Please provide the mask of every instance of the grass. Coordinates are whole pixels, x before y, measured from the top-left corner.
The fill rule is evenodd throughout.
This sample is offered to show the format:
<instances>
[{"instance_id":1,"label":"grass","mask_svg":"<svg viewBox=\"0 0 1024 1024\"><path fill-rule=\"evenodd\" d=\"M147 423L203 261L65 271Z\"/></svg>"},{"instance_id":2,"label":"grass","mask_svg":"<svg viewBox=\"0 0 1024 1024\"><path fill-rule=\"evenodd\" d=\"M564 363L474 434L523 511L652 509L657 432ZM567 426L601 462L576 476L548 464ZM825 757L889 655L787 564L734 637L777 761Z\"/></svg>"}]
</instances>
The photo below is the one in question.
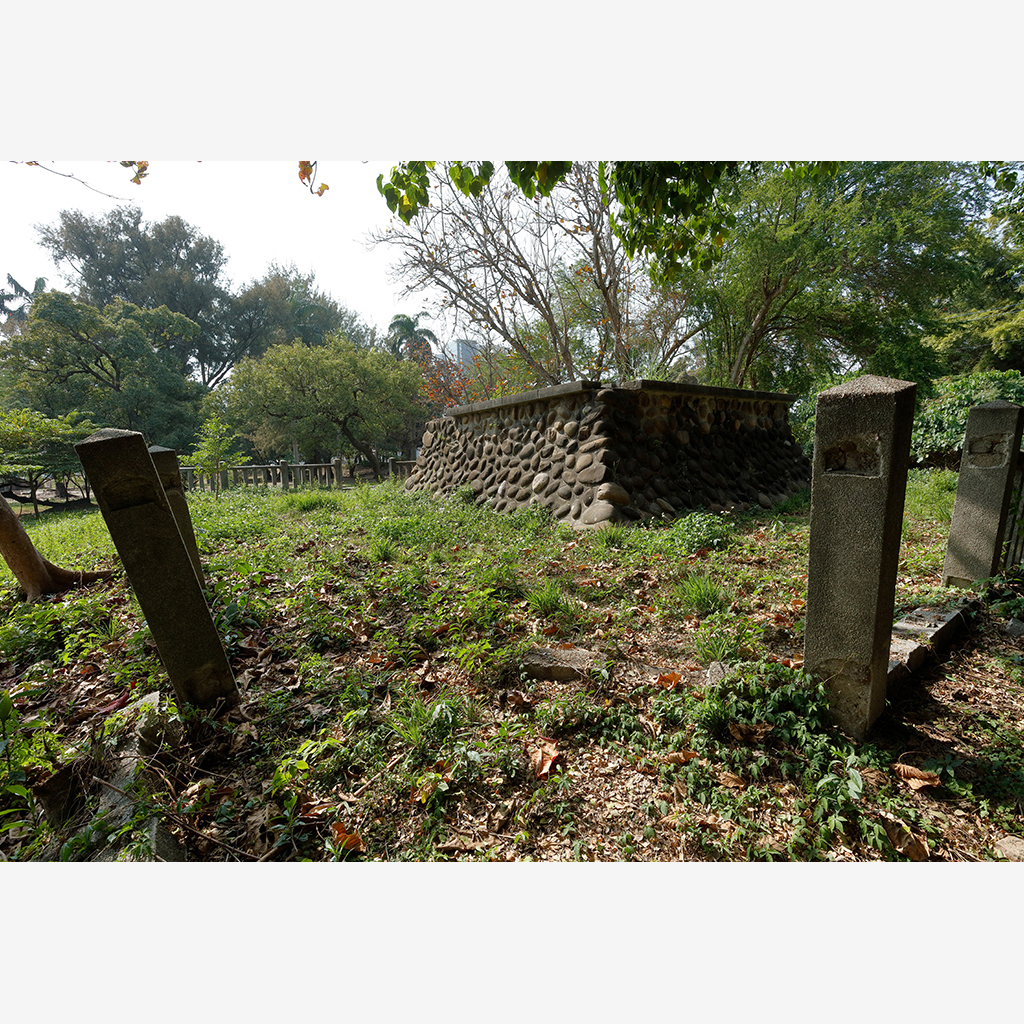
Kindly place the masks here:
<instances>
[{"instance_id":1,"label":"grass","mask_svg":"<svg viewBox=\"0 0 1024 1024\"><path fill-rule=\"evenodd\" d=\"M196 859L893 860L910 859L924 842L932 859L991 859L998 836L1015 829L1024 790L1024 749L1015 711L1024 683L1024 654L1000 626L1024 603L1018 583L1006 580L956 660L892 698L872 742L855 746L829 724L825 696L801 672L809 505L805 494L772 511L733 517L697 512L670 524L574 534L532 508L503 517L457 497L444 501L386 484L337 492L242 489L188 499L205 564L210 605L244 695L243 711L217 720L171 707L186 740L163 754L148 799ZM2 767L0 802L20 824L0 834L0 850L10 859L36 859L47 849L80 850L90 815L61 831L46 825L18 778L70 764L96 775L104 752L96 742L119 696L156 689L172 698L139 610L123 578L28 607L18 601L10 575L0 575L0 667L16 713L19 766ZM898 607L956 598L938 580L955 485L953 474L927 470L910 476L897 593ZM83 569L116 564L98 512L24 520L26 527L53 562ZM591 672L561 683L534 679L522 668L525 650L575 646L594 652ZM941 784L912 791L894 764L935 772ZM724 680L708 686L703 669L713 660L734 665Z\"/></svg>"}]
</instances>

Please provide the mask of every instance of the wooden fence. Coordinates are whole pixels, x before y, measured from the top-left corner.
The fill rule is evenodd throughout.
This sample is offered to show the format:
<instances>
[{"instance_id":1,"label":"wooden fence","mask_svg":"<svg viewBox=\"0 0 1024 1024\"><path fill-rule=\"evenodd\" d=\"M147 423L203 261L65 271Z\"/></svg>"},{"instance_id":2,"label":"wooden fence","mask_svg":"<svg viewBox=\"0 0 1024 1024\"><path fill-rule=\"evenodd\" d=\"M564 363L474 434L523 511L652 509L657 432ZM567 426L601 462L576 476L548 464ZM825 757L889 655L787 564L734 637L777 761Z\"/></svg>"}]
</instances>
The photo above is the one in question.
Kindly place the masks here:
<instances>
[{"instance_id":1,"label":"wooden fence","mask_svg":"<svg viewBox=\"0 0 1024 1024\"><path fill-rule=\"evenodd\" d=\"M353 485L355 481L350 477L344 477L344 464L339 457L328 463L312 464L292 464L284 462L261 465L227 466L220 471L220 488L247 486L279 487L284 490L303 487L340 488ZM180 470L184 490L215 490L214 474L205 474L192 467L182 466ZM386 474L401 479L407 477L416 463L412 461L392 459L383 465Z\"/></svg>"}]
</instances>

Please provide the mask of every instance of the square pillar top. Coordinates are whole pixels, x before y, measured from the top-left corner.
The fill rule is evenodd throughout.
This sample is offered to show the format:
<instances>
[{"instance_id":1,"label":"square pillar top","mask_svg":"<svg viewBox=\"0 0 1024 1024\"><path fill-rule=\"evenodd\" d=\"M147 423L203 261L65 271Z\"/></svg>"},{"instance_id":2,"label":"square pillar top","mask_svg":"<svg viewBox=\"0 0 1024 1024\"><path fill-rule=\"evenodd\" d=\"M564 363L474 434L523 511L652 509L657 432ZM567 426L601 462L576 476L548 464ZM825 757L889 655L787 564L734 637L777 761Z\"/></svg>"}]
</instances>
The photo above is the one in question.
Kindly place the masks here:
<instances>
[{"instance_id":1,"label":"square pillar top","mask_svg":"<svg viewBox=\"0 0 1024 1024\"><path fill-rule=\"evenodd\" d=\"M820 393L818 397L819 401L843 400L849 397L856 397L879 396L889 394L896 395L911 389L916 390L917 383L873 375L863 375Z\"/></svg>"}]
</instances>

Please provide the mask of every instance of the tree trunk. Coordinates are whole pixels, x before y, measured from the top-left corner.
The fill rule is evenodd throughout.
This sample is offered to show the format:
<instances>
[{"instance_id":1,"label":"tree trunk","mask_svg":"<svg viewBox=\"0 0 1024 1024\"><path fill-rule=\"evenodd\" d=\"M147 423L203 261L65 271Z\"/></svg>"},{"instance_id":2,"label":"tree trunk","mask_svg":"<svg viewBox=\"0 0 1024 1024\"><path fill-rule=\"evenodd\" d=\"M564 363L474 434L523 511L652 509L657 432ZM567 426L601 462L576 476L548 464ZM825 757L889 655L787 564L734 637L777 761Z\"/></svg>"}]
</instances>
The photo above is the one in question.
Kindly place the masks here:
<instances>
[{"instance_id":1,"label":"tree trunk","mask_svg":"<svg viewBox=\"0 0 1024 1024\"><path fill-rule=\"evenodd\" d=\"M0 553L23 589L29 602L34 601L44 594L62 593L76 586L108 578L112 575L111 571L75 572L55 566L39 554L18 518L5 500L0 496Z\"/></svg>"}]
</instances>

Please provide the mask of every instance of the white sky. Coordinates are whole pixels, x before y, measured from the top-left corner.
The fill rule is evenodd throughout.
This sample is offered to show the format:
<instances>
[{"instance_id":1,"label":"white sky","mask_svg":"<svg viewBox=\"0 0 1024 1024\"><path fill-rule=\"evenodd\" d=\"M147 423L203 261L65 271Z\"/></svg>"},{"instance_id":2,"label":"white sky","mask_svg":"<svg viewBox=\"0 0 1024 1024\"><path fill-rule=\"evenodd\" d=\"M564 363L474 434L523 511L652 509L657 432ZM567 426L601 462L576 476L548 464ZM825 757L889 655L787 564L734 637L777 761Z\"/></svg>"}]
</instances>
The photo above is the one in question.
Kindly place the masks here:
<instances>
[{"instance_id":1,"label":"white sky","mask_svg":"<svg viewBox=\"0 0 1024 1024\"><path fill-rule=\"evenodd\" d=\"M377 175L390 172L391 162L319 161L316 182L330 185L322 196L314 196L299 182L297 160L208 162L154 160L140 186L130 183L132 173L115 162L54 161L44 164L63 174L73 174L95 188L124 200L124 204L42 168L6 161L0 164L0 196L4 197L2 234L0 238L0 287L5 287L7 273L29 289L37 277L46 277L50 288L64 287L63 277L38 242L37 224L57 224L62 210L79 210L92 217L102 216L119 205L138 205L146 221L157 222L176 214L223 245L227 258L225 273L235 291L263 275L270 263L294 264L300 272L314 272L318 285L344 306L359 313L368 324L385 330L395 313L417 314L421 309L417 295L401 299L401 286L389 283L388 266L394 254L384 246L368 249L365 240L371 230L388 225L391 214L376 187Z\"/></svg>"}]
</instances>

